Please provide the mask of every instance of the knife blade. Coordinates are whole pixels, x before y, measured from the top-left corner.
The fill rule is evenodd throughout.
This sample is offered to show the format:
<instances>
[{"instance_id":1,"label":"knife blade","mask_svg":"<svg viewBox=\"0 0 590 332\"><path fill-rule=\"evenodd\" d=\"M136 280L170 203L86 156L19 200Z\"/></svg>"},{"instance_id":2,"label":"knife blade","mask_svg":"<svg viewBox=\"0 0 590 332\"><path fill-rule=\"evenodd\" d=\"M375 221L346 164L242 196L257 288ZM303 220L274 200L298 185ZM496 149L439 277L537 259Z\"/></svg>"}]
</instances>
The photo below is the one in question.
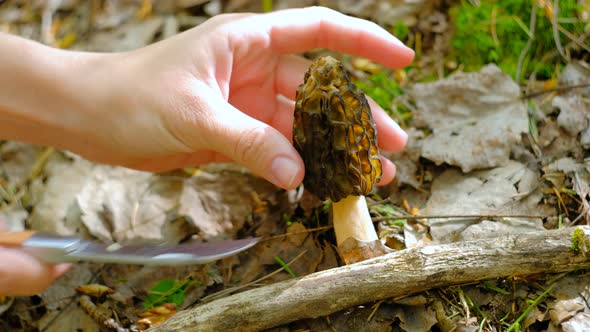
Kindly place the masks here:
<instances>
[{"instance_id":1,"label":"knife blade","mask_svg":"<svg viewBox=\"0 0 590 332\"><path fill-rule=\"evenodd\" d=\"M63 236L40 233L29 231L22 232L0 233L0 246L19 247L34 256L45 262L53 264L60 263L70 263L83 261L88 262L151 265L177 265L204 264L237 254L250 248L256 244L262 239L253 237L243 239L201 243L183 243L175 245L163 244L136 244L124 245L115 243L107 244L84 239L74 236Z\"/></svg>"}]
</instances>

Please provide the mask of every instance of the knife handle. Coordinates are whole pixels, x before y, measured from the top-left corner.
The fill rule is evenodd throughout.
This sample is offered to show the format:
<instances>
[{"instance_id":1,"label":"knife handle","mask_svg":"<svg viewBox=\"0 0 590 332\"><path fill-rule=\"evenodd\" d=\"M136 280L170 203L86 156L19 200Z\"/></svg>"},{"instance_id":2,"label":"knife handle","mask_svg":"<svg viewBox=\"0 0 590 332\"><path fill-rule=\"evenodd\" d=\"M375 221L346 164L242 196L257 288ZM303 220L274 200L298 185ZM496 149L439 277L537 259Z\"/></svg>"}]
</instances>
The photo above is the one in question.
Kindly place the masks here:
<instances>
[{"instance_id":1,"label":"knife handle","mask_svg":"<svg viewBox=\"0 0 590 332\"><path fill-rule=\"evenodd\" d=\"M21 231L19 232L0 232L0 246L4 246L15 247L21 246L25 241L36 233L33 231Z\"/></svg>"}]
</instances>

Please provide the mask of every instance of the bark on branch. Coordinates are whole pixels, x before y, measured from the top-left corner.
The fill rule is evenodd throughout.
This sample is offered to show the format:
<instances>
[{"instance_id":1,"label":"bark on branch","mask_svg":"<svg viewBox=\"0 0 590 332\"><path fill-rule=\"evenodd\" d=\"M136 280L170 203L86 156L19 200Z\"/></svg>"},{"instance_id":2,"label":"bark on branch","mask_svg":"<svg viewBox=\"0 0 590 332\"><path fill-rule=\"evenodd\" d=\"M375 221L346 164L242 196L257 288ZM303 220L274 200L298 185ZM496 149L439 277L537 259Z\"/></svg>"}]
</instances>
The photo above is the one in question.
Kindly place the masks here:
<instances>
[{"instance_id":1,"label":"bark on branch","mask_svg":"<svg viewBox=\"0 0 590 332\"><path fill-rule=\"evenodd\" d=\"M180 312L150 331L256 331L297 320L327 315L346 308L378 300L408 295L434 288L460 284L480 280L519 275L560 272L590 267L590 227L585 226L574 232L574 228L506 236L489 239L403 250L358 263L333 269L239 293ZM578 240L577 245L572 243L574 238Z\"/></svg>"}]
</instances>

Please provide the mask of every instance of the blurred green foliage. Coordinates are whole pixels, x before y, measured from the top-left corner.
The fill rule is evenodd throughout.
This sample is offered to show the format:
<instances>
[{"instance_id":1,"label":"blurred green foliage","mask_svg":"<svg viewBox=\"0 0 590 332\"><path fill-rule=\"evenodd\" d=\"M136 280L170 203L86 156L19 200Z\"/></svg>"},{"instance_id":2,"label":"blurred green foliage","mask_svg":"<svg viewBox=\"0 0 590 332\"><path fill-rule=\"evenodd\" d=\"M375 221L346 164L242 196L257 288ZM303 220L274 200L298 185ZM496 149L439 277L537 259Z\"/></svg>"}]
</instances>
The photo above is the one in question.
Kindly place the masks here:
<instances>
[{"instance_id":1,"label":"blurred green foliage","mask_svg":"<svg viewBox=\"0 0 590 332\"><path fill-rule=\"evenodd\" d=\"M145 309L151 309L166 303L174 303L178 307L182 304L185 298L187 290L193 286L201 284L200 281L194 280L184 280L178 281L171 279L163 279L156 283L149 292L147 298L144 300L143 305Z\"/></svg>"},{"instance_id":2,"label":"blurred green foliage","mask_svg":"<svg viewBox=\"0 0 590 332\"><path fill-rule=\"evenodd\" d=\"M397 23L392 27L391 32L392 34L401 41L405 41L408 37L410 31L408 25L407 25L403 23Z\"/></svg>"},{"instance_id":3,"label":"blurred green foliage","mask_svg":"<svg viewBox=\"0 0 590 332\"><path fill-rule=\"evenodd\" d=\"M263 12L266 13L273 11L273 1L271 0L261 0L262 8Z\"/></svg>"},{"instance_id":4,"label":"blurred green foliage","mask_svg":"<svg viewBox=\"0 0 590 332\"><path fill-rule=\"evenodd\" d=\"M394 79L390 78L385 71L380 71L379 73L373 74L364 80L360 80L355 83L359 89L363 90L363 92L369 96L385 110L391 110L391 105L394 98L402 93L401 89L397 85Z\"/></svg>"},{"instance_id":5,"label":"blurred green foliage","mask_svg":"<svg viewBox=\"0 0 590 332\"><path fill-rule=\"evenodd\" d=\"M397 123L404 127L410 119L411 115L410 111L402 105L395 103L395 98L404 94L403 92L394 79L389 75L388 71L383 70L372 75L365 79L355 81L357 87L370 97L390 115Z\"/></svg>"},{"instance_id":6,"label":"blurred green foliage","mask_svg":"<svg viewBox=\"0 0 590 332\"><path fill-rule=\"evenodd\" d=\"M451 43L451 55L459 63L464 65L466 71L473 71L477 70L487 63L495 63L503 70L515 78L519 56L528 42L530 33L529 29L531 14L534 6L537 6L535 30L533 36L533 42L522 64L519 81L536 70L538 79L546 79L554 77L563 60L558 56L545 63L540 62L544 55L556 50L556 43L553 36L551 19L552 15L551 7L542 7L539 0L502 0L496 1L482 0L479 5L474 5L470 2L463 1L449 10L454 30L454 34ZM584 29L584 22L577 18L578 5L576 0L559 0L558 24L574 36L582 33ZM565 45L570 39L563 32L559 32L561 44Z\"/></svg>"}]
</instances>

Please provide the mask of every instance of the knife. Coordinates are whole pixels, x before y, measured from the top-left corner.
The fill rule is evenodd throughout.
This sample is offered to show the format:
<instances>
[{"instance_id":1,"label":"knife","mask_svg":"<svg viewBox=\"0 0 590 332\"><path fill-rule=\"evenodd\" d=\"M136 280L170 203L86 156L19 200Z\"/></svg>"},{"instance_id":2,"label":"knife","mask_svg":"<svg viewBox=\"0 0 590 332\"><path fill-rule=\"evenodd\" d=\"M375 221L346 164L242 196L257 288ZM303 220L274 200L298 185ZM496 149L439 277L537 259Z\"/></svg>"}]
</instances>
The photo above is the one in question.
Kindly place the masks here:
<instances>
[{"instance_id":1,"label":"knife","mask_svg":"<svg viewBox=\"0 0 590 332\"><path fill-rule=\"evenodd\" d=\"M202 243L184 243L175 245L153 244L138 245L106 244L94 241L85 240L75 236L63 236L40 233L32 231L0 233L0 246L19 247L41 260L50 264L63 263L70 263L84 261L88 262L151 265L177 265L204 264L237 254L250 248L259 242L260 238L250 238Z\"/></svg>"}]
</instances>

